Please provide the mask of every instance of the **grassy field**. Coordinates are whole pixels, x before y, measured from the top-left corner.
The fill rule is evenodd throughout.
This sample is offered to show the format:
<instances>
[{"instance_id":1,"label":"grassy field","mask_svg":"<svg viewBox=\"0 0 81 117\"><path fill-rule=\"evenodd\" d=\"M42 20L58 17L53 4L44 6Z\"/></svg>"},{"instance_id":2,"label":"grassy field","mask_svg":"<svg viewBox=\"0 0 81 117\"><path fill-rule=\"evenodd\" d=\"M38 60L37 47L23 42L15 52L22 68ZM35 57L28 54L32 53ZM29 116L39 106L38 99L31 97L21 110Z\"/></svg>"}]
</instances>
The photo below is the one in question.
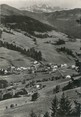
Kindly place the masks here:
<instances>
[{"instance_id":1,"label":"grassy field","mask_svg":"<svg viewBox=\"0 0 81 117\"><path fill-rule=\"evenodd\" d=\"M33 39L29 38L30 37L25 36L22 34L18 32L15 32L14 30L14 35L7 33L3 32L2 39L2 40L6 41L10 43L14 43L19 46L22 47L26 48L27 49L33 47L37 48L36 49L41 51L44 59L48 62L51 62L59 64L66 62L64 63L74 63L73 59L72 57L67 55L63 53L58 53L56 50L57 47L58 49L58 46L53 45L49 43L44 43L48 41L48 42L51 41L49 42L54 42L60 38L60 39L64 39L65 41L69 40L65 34L58 32L54 31L52 32L48 32L49 35L52 35L52 38L48 38L42 39L38 38L36 39L37 41L37 45L34 44ZM67 44L59 46L60 47L64 46L68 48L69 48L75 52L79 52L80 50L80 40L76 40L76 42L71 42L69 41L65 43ZM22 64L22 61L21 62Z\"/></svg>"},{"instance_id":2,"label":"grassy field","mask_svg":"<svg viewBox=\"0 0 81 117\"><path fill-rule=\"evenodd\" d=\"M69 78L66 82L65 79L63 82L63 80L48 82L46 82L42 83L46 85L47 86L43 89L38 91L40 96L39 97L37 101L33 102L30 101L30 98L26 97L17 98L13 99L10 99L6 101L1 101L0 103L0 107L2 107L0 111L1 116L2 115L1 117L8 117L6 116L15 117L29 117L29 115L31 111L32 110L38 114L38 115L40 114L44 114L48 109L49 113L50 111L51 104L53 97L56 95L52 93L53 88L57 85L59 85L63 86L69 82ZM77 91L81 92L81 88L76 88L71 90L65 91L65 95L68 96L71 101L72 101L73 105L74 105L73 101L77 99L78 101L79 99L79 103L80 101L81 103L80 98L76 93L75 90L79 90ZM17 107L15 107L12 109L8 108L6 111L5 106L8 106L9 107L11 103L16 104L17 104ZM56 94L58 98L59 99L62 93L61 91L60 93L58 93Z\"/></svg>"},{"instance_id":3,"label":"grassy field","mask_svg":"<svg viewBox=\"0 0 81 117\"><path fill-rule=\"evenodd\" d=\"M64 46L72 50L74 51L72 52L79 52L80 50L80 40L78 39L74 42L67 41L70 39L65 34L58 32L54 31L52 32L48 32L49 35L52 35L52 37L42 39L38 38L36 39L37 41L37 45L34 44L33 39L26 36L21 33L14 31L13 30L14 35L9 33L3 32L1 40L11 43L14 43L19 46L23 47L27 49L33 47L36 49L41 51L44 59L45 59L44 62L47 63L52 63L60 65L60 64L65 63L66 63L71 66L71 65L76 63L74 63L74 59L70 56L69 56L64 53L58 53L56 50L57 47L64 47ZM40 82L40 84L47 86L37 92L40 94L38 100L34 102L32 102L30 101L30 97L26 97L14 98L0 102L0 117L29 117L30 111L33 110L39 115L40 114L44 114L47 110L50 111L51 103L52 100L55 95L54 93L53 95L53 90L58 84L61 87L65 86L69 81L72 81L69 79L60 79L60 80L43 82ZM0 50L0 66L1 68L5 68L10 66L12 65L21 67L19 66L22 66L27 67L31 65L32 65L32 61L34 60L27 57L16 51L14 51L1 47ZM0 79L4 79L8 81L9 83L12 82L16 82L20 84L20 87L22 87L26 85L22 85L22 80L27 79L31 79L30 81L35 80L35 81L39 80L52 78L54 76L59 74L60 75L58 72L52 73L53 74L38 73L35 75L31 74L33 75L28 74L25 70L25 72L21 72L20 74L16 75L17 74L2 76L0 76ZM77 97L77 101L79 98L76 93L75 90L77 89L73 89L71 90L65 91L65 93L72 101L76 99ZM69 74L70 75L77 73L75 70L64 68L65 69L60 69L61 71L65 76ZM57 41L59 38L62 39L64 39L66 43L63 45L58 46L51 44L53 42L53 43ZM5 109L6 105L9 107L12 103L16 104L17 102L17 107L14 107L13 109L7 108L9 109ZM60 97L62 93L63 92L61 92L57 94L57 97ZM81 88L77 88L78 91L81 91ZM47 43L45 42L49 42L50 41L51 43ZM26 81L27 84L29 81Z\"/></svg>"},{"instance_id":4,"label":"grassy field","mask_svg":"<svg viewBox=\"0 0 81 117\"><path fill-rule=\"evenodd\" d=\"M31 64L31 60L27 57L18 52L14 51L1 47L0 50L0 68L4 68L8 67L12 65L19 66L30 66Z\"/></svg>"}]
</instances>

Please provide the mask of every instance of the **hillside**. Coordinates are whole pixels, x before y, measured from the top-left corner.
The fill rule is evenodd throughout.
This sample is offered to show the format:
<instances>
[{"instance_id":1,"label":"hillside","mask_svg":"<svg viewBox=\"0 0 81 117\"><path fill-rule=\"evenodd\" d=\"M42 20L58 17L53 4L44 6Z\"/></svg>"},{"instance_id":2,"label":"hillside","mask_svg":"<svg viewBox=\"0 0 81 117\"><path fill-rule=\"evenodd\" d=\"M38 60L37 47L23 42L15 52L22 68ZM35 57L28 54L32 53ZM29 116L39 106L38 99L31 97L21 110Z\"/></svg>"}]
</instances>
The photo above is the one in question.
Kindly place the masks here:
<instances>
[{"instance_id":1,"label":"hillside","mask_svg":"<svg viewBox=\"0 0 81 117\"><path fill-rule=\"evenodd\" d=\"M60 31L65 33L69 35L69 37L75 38L73 37L77 38L81 38L81 30L80 32L81 25L80 25L75 21L81 17L81 9L74 9L72 10L64 11L56 12L52 14L49 15L47 19L50 24L54 26Z\"/></svg>"},{"instance_id":2,"label":"hillside","mask_svg":"<svg viewBox=\"0 0 81 117\"><path fill-rule=\"evenodd\" d=\"M1 23L2 23L11 28L16 29L21 29L23 31L27 31L25 32L33 34L34 36L33 32L34 34L34 31L43 32L54 30L52 29L54 28L46 24L42 23L39 21L24 15L23 12L10 6L4 4L2 5L1 6Z\"/></svg>"},{"instance_id":3,"label":"hillside","mask_svg":"<svg viewBox=\"0 0 81 117\"><path fill-rule=\"evenodd\" d=\"M45 112L48 112L50 115L49 117L53 117L55 116L51 116L52 112L51 111L51 107L53 107L52 102L52 101L56 95L58 100L58 104L56 106L61 110L62 106L59 105L63 105L62 116L60 116L58 109L56 110L57 112L58 117L79 117L78 114L78 109L80 109L78 105L79 102L81 105L81 61L81 39L75 38L77 39L73 38L79 33L78 31L80 27L80 23L75 21L79 18L81 17L79 9L74 13L74 10L69 11L63 11L51 13L42 13L38 15L37 13L22 11L19 10L14 8L7 5L1 5L2 10L1 14L0 35L0 117L30 117L31 111L35 112L34 117L44 117ZM65 101L60 102L64 99ZM77 11L78 13L79 15L77 16ZM66 114L67 110L69 112ZM75 31L75 35L74 33L73 31ZM56 104L55 101L53 102ZM77 31L74 30L76 29ZM66 33L61 33L64 32ZM80 36L79 34L78 37Z\"/></svg>"},{"instance_id":4,"label":"hillside","mask_svg":"<svg viewBox=\"0 0 81 117\"><path fill-rule=\"evenodd\" d=\"M20 10L17 9L8 5L4 4L3 4L1 5L0 6L1 10L0 14L4 16L17 15L23 15L22 11L21 13Z\"/></svg>"},{"instance_id":5,"label":"hillside","mask_svg":"<svg viewBox=\"0 0 81 117\"><path fill-rule=\"evenodd\" d=\"M40 15L36 13L30 13L32 12L29 13L25 11L25 14L30 16L31 17L41 21L41 22L45 22L50 25L55 27L58 31L65 33L68 35L70 36L68 37L75 38L81 38L81 33L80 28L81 30L81 25L77 23L76 19L77 20L79 20L81 17L81 9L76 9L78 8L74 9L68 10L59 11L48 13L40 13Z\"/></svg>"},{"instance_id":6,"label":"hillside","mask_svg":"<svg viewBox=\"0 0 81 117\"><path fill-rule=\"evenodd\" d=\"M71 50L75 53L76 52L80 52L80 40L76 40L75 42L72 42L69 40L70 39L66 37L68 36L64 34L59 32L54 31L52 32L48 32L48 36L49 35L53 36L51 37L40 39L41 38L36 38L36 45L35 43L33 39L34 38L31 38L27 36L26 36L21 32L23 31L19 32L13 31L13 34L8 33L4 31L3 31L2 35L2 39L0 39L4 42L7 42L13 44L14 44L19 47L23 48L27 50L30 48L34 47L37 51L41 51L42 52L42 56L45 61L48 62L53 62L58 64L66 62L64 63L71 63L71 65L74 61L72 56L71 58L71 56L64 53L60 53L56 51L58 50L55 50L59 47L60 49L60 47L64 47L65 45L65 47L70 49ZM54 43L59 39L61 39L65 40L66 43L62 45L56 46L58 45L51 44ZM1 56L3 57L2 54ZM6 57L5 58L6 60Z\"/></svg>"},{"instance_id":7,"label":"hillside","mask_svg":"<svg viewBox=\"0 0 81 117\"><path fill-rule=\"evenodd\" d=\"M25 56L24 57L21 53L7 49L2 47L1 49L0 47L0 68L7 68L12 65L13 67L13 65L18 66L29 66L31 63L30 59Z\"/></svg>"},{"instance_id":8,"label":"hillside","mask_svg":"<svg viewBox=\"0 0 81 117\"><path fill-rule=\"evenodd\" d=\"M75 42L71 42L71 40L68 35L63 34L65 33L61 33L53 30L55 29L46 24L39 22L39 21L32 18L28 16L25 16L28 14L23 15L21 14L20 16L20 11L12 7L5 5L1 5L4 6L2 9L4 12L2 12L3 14L1 14L3 20L2 21L2 22L6 27L3 26L2 41L6 41L8 43L15 44L15 46L17 46L21 48L24 48L25 50L26 51L31 48L34 47L37 51L41 51L43 59L44 60L47 62L51 62L60 63L58 64L65 62L65 63L69 63L74 62L73 57L62 52L62 53L57 51L57 49L62 47L66 47L66 50L70 49L71 52L75 55L77 55L74 53L80 52L80 42L79 40L75 40ZM66 16L67 17L65 18L70 17L70 19L72 19L70 14L69 13L66 15L66 11L59 11L61 12L50 13L49 14L50 17L49 18L48 15L48 13L44 15L46 19L48 17L48 19L51 23L55 23L51 21L51 18L55 20L58 18L64 17L63 18ZM57 46L53 44L60 39L61 39L65 41L65 44L59 45ZM10 9L11 10L6 12L8 12L7 14L9 15L3 15L6 9ZM59 26L60 26L59 31L60 29L61 28L63 28L63 25L62 27L59 25L62 25L63 24L59 22L57 26ZM10 14L10 11L13 11L15 15ZM64 15L62 12L65 12ZM42 21L46 20L45 18L44 20ZM65 29L68 30L68 28ZM71 32L70 32L71 34L73 33ZM73 14L73 9L72 12ZM40 20L42 17L41 15L41 17ZM67 12L69 12L68 10ZM57 15L55 14L57 13ZM19 15L17 15L18 13ZM56 18L54 18L55 16ZM42 39L41 37L42 35ZM56 23L55 24L56 26ZM57 27L56 28L57 30ZM67 32L68 34L68 31Z\"/></svg>"},{"instance_id":9,"label":"hillside","mask_svg":"<svg viewBox=\"0 0 81 117\"><path fill-rule=\"evenodd\" d=\"M24 27L25 23L24 25L23 22L25 22L27 27L28 27L28 30L26 28L24 29L30 32L31 31L29 30L34 31L32 30L41 32L45 31L49 31L54 29L61 32L66 33L69 37L74 38L81 38L81 34L80 27L81 29L81 24L77 22L81 17L81 9L77 8L75 9L65 10L53 12L47 13L43 13L45 12L40 13L32 12L24 10L19 10L7 5L4 4L0 6L1 8L1 12L2 22L5 21L3 22L9 23L14 23L15 20L15 23L18 23L20 18L21 18L21 22L23 18L22 27ZM16 24L14 24L13 27L22 28ZM13 26L11 24L9 25ZM39 30L42 29L44 30ZM15 17L16 15L16 19Z\"/></svg>"}]
</instances>

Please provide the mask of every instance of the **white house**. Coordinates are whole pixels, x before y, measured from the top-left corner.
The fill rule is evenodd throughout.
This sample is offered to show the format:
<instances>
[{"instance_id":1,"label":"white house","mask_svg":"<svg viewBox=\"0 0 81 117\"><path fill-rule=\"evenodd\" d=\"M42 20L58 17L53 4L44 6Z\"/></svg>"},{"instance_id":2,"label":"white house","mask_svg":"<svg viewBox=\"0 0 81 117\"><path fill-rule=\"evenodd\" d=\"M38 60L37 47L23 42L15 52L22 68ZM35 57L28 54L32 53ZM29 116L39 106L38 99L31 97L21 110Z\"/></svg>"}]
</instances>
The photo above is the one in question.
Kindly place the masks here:
<instances>
[{"instance_id":1,"label":"white house","mask_svg":"<svg viewBox=\"0 0 81 117\"><path fill-rule=\"evenodd\" d=\"M5 70L4 72L5 76L8 72L9 71Z\"/></svg>"},{"instance_id":2,"label":"white house","mask_svg":"<svg viewBox=\"0 0 81 117\"><path fill-rule=\"evenodd\" d=\"M72 76L68 75L67 74L66 79L71 79L71 77Z\"/></svg>"},{"instance_id":3,"label":"white house","mask_svg":"<svg viewBox=\"0 0 81 117\"><path fill-rule=\"evenodd\" d=\"M71 66L73 70L74 69L77 67L74 65Z\"/></svg>"},{"instance_id":4,"label":"white house","mask_svg":"<svg viewBox=\"0 0 81 117\"><path fill-rule=\"evenodd\" d=\"M39 61L34 61L34 64L37 64L38 62Z\"/></svg>"}]
</instances>

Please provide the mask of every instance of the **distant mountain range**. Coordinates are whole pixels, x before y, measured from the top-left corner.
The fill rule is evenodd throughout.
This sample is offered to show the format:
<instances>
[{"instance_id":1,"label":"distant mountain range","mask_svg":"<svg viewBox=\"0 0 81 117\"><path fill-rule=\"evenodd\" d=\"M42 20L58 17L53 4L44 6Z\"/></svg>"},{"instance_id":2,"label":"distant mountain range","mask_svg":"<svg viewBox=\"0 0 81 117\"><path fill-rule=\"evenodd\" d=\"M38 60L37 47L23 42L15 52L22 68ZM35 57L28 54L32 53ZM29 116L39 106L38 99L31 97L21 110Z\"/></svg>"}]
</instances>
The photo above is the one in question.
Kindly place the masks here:
<instances>
[{"instance_id":1,"label":"distant mountain range","mask_svg":"<svg viewBox=\"0 0 81 117\"><path fill-rule=\"evenodd\" d=\"M40 13L47 12L52 12L64 10L65 9L61 8L58 6L53 7L45 4L42 4L38 5L34 5L27 7L22 7L21 10L26 10L32 12Z\"/></svg>"}]
</instances>

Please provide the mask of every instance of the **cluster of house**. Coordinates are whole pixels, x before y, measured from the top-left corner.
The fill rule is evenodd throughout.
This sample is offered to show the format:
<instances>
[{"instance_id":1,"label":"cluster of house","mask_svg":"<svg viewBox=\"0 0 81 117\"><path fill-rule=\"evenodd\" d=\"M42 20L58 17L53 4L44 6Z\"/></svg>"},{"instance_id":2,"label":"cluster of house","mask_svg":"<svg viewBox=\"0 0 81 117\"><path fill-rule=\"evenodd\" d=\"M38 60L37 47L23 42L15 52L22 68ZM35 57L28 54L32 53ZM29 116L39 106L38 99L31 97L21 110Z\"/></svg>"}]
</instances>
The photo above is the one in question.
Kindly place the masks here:
<instances>
[{"instance_id":1,"label":"cluster of house","mask_svg":"<svg viewBox=\"0 0 81 117\"><path fill-rule=\"evenodd\" d=\"M59 67L62 68L67 68L69 66L67 64L63 64L59 65L51 63L45 64L42 63L37 61L34 61L33 65L30 67L28 68L31 69L34 73L34 71L39 72L43 72L52 71L52 72L56 71Z\"/></svg>"},{"instance_id":2,"label":"cluster of house","mask_svg":"<svg viewBox=\"0 0 81 117\"><path fill-rule=\"evenodd\" d=\"M18 73L22 71L28 71L28 73L32 74L30 73L43 72L48 72L49 74L54 72L58 70L59 69L63 68L67 68L71 67L70 68L75 70L78 71L78 66L75 65L69 66L65 63L63 64L58 65L56 64L51 63L45 64L41 62L35 61L34 61L30 67L19 67L11 66L6 69L0 69L0 74L2 75L6 75L11 74Z\"/></svg>"},{"instance_id":3,"label":"cluster of house","mask_svg":"<svg viewBox=\"0 0 81 117\"><path fill-rule=\"evenodd\" d=\"M0 70L0 75L6 75L15 73L27 70L28 71L32 73L36 73L34 72L37 71L38 67L42 64L38 63L40 62L34 61L32 65L29 67L22 67L10 66L7 68L6 69L2 68Z\"/></svg>"},{"instance_id":4,"label":"cluster of house","mask_svg":"<svg viewBox=\"0 0 81 117\"><path fill-rule=\"evenodd\" d=\"M66 63L58 65L56 64L51 63L45 64L42 63L37 61L34 61L33 65L31 67L30 66L28 70L30 73L34 73L41 72L48 73L49 74L58 72L59 74L60 72L60 75L66 78L67 80L67 78L71 78L71 75L69 73L65 75L63 75L62 70L70 69L74 70L78 72L78 66L77 66L74 64L70 66L67 64Z\"/></svg>"},{"instance_id":5,"label":"cluster of house","mask_svg":"<svg viewBox=\"0 0 81 117\"><path fill-rule=\"evenodd\" d=\"M29 67L19 67L11 66L5 69L3 68L0 69L0 75L5 75L14 74L18 72L23 71L29 69Z\"/></svg>"}]
</instances>

